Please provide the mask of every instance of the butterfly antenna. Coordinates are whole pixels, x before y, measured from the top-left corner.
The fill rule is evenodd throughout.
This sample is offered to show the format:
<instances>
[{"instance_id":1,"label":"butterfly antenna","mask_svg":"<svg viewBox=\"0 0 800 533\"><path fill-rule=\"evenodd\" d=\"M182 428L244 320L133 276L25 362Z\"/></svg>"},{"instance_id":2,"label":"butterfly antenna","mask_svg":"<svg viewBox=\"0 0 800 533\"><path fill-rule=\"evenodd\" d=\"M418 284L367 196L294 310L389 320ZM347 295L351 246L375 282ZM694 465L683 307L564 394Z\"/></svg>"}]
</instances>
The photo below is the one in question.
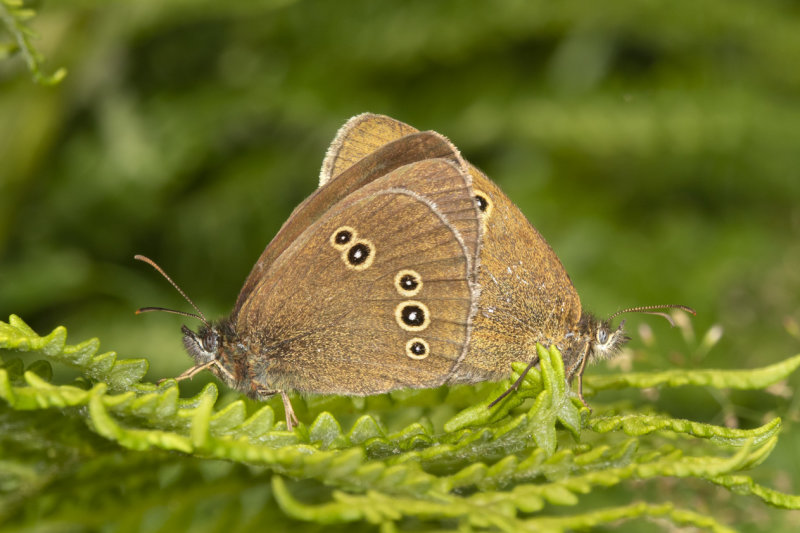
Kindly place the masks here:
<instances>
[{"instance_id":1,"label":"butterfly antenna","mask_svg":"<svg viewBox=\"0 0 800 533\"><path fill-rule=\"evenodd\" d=\"M687 312L696 315L696 311L692 308L684 305L676 304L669 304L665 305L640 306L629 308L618 311L610 316L609 321L623 313L636 312L660 316L664 318L674 327L675 327L674 319L666 313L659 311L661 310L674 309L679 309Z\"/></svg>"},{"instance_id":2,"label":"butterfly antenna","mask_svg":"<svg viewBox=\"0 0 800 533\"><path fill-rule=\"evenodd\" d=\"M207 327L209 323L198 307L184 292L164 271L161 267L156 264L153 260L145 256L136 254L134 259L147 263L162 275L184 298L198 313L194 314L181 311L157 307L146 307L138 309L136 312L138 314L151 311L161 311L200 319Z\"/></svg>"}]
</instances>

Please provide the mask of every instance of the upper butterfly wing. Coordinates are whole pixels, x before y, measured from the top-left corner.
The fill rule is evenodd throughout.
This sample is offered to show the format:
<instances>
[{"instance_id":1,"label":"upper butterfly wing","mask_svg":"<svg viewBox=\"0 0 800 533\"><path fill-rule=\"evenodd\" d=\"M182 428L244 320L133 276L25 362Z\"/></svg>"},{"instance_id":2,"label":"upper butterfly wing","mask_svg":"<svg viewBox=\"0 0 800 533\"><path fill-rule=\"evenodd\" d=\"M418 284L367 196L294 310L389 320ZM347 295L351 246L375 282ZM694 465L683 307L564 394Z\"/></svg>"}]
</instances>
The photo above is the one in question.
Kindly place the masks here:
<instances>
[{"instance_id":1,"label":"upper butterfly wing","mask_svg":"<svg viewBox=\"0 0 800 533\"><path fill-rule=\"evenodd\" d=\"M232 319L240 338L260 339L251 359L251 378L272 388L336 394L373 394L403 387L429 387L441 384L455 364L466 354L477 294L470 280L472 269L470 253L452 219L460 212L462 222L470 220L475 229L479 224L470 190L459 168L444 160L428 160L403 167L355 192L337 204L308 228L275 260L254 286ZM400 186L409 176L422 176L449 191L440 203Z\"/></svg>"},{"instance_id":2,"label":"upper butterfly wing","mask_svg":"<svg viewBox=\"0 0 800 533\"><path fill-rule=\"evenodd\" d=\"M320 187L339 176L355 164L386 146L407 136L418 134L419 130L407 124L387 116L370 113L362 113L351 118L340 128L328 149L320 173ZM457 151L453 146L453 150L456 155Z\"/></svg>"},{"instance_id":3,"label":"upper butterfly wing","mask_svg":"<svg viewBox=\"0 0 800 533\"><path fill-rule=\"evenodd\" d=\"M320 186L324 185L333 177L338 175L364 158L388 144L401 138L419 132L415 128L389 117L367 113L363 113L348 120L338 131L326 154L320 173Z\"/></svg>"}]
</instances>

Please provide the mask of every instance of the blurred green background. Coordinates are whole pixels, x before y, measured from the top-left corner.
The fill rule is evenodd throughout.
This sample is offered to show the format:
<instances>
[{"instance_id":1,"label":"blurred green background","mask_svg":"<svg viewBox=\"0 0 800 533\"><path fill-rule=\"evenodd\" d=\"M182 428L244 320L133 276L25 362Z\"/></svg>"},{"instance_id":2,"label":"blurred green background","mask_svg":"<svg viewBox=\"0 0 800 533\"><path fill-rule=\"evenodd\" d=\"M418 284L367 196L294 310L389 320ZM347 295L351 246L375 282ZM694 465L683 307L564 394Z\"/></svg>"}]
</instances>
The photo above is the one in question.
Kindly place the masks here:
<instances>
[{"instance_id":1,"label":"blurred green background","mask_svg":"<svg viewBox=\"0 0 800 533\"><path fill-rule=\"evenodd\" d=\"M221 3L141 0L129 3L88 1L40 4L33 25L48 68L67 67L69 76L57 87L35 86L20 57L0 61L0 318L16 312L42 334L65 324L73 343L94 336L123 357L149 357L152 379L176 375L191 363L181 347L180 317L158 314L134 316L135 308L152 305L188 309L188 305L150 268L132 259L139 252L159 262L209 316L227 315L250 268L295 205L313 191L327 145L348 117L366 111L388 114L421 129L433 129L449 137L468 159L499 183L558 252L586 307L602 316L631 305L683 303L699 310L693 324L699 337L715 323L725 328L721 342L705 356L663 321L644 316L629 316L635 354L643 350L638 325L648 323L659 341L646 358L634 358L635 369L666 369L674 366L744 368L771 364L800 351L800 5L792 2L540 2L507 0L489 3L421 0L401 2L245 1ZM795 377L784 394L738 393L722 398L696 390L659 397L658 407L682 417L751 426L776 413L785 418L784 436L767 464L765 483L782 490L800 493L800 407L791 394L800 381ZM746 501L756 509L748 519L791 528L800 522L798 513L775 513L753 499Z\"/></svg>"}]
</instances>

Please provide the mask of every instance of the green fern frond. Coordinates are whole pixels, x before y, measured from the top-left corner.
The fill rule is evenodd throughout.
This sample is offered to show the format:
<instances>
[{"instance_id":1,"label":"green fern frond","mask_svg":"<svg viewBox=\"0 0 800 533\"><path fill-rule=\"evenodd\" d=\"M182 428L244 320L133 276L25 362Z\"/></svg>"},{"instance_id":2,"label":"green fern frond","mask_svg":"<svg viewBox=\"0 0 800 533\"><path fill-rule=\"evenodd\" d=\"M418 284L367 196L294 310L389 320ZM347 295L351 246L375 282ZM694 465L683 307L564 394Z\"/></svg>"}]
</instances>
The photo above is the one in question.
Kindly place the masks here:
<instances>
[{"instance_id":1,"label":"green fern frond","mask_svg":"<svg viewBox=\"0 0 800 533\"><path fill-rule=\"evenodd\" d=\"M443 496L435 501L424 501L413 498L398 498L375 492L355 496L344 492L334 492L332 502L318 505L306 505L294 497L281 476L273 476L272 481L273 493L282 510L288 515L298 520L327 524L345 523L359 521L390 527L382 530L395 531L390 525L404 518L412 517L422 520L438 519L442 520L455 519L471 528L507 531L546 531L553 532L577 530L644 517L661 517L677 525L701 527L715 532L732 532L733 530L717 522L714 518L684 509L675 509L672 504L653 505L642 502L620 507L558 517L521 518L508 503L507 498L496 494L482 494L463 499ZM548 495L553 503L559 503L563 498L555 491ZM536 505L528 505L523 512L532 513L541 509Z\"/></svg>"},{"instance_id":2,"label":"green fern frond","mask_svg":"<svg viewBox=\"0 0 800 533\"><path fill-rule=\"evenodd\" d=\"M108 352L96 355L99 348L99 340L91 339L76 345L66 345L66 328L58 327L45 337L40 337L17 316L12 315L7 323L0 322L0 348L22 352L31 352L46 357L48 360L81 370L87 377L99 382L104 382L113 391L124 391L139 383L148 370L148 362L143 359L133 359L117 361L115 352Z\"/></svg>"},{"instance_id":3,"label":"green fern frond","mask_svg":"<svg viewBox=\"0 0 800 533\"><path fill-rule=\"evenodd\" d=\"M621 430L627 435L636 436L644 435L658 431L666 430L691 436L710 439L721 444L732 446L742 446L747 442L753 441L756 445L776 435L781 426L781 418L776 418L763 426L749 430L744 430L736 428L729 428L668 417L644 414L630 414L615 416L603 416L594 418L589 421L589 425L593 431L600 433Z\"/></svg>"},{"instance_id":4,"label":"green fern frond","mask_svg":"<svg viewBox=\"0 0 800 533\"><path fill-rule=\"evenodd\" d=\"M739 475L727 474L710 478L711 482L729 489L737 494L748 495L752 494L760 498L765 502L776 507L787 509L796 509L800 508L800 496L787 494L764 487L756 483L749 476Z\"/></svg>"},{"instance_id":5,"label":"green fern frond","mask_svg":"<svg viewBox=\"0 0 800 533\"><path fill-rule=\"evenodd\" d=\"M783 379L800 367L800 353L779 363L758 369L748 370L730 370L714 369L692 370L673 370L654 373L624 373L609 375L588 376L585 380L585 384L590 390L595 391L628 388L646 388L662 386L674 387L691 385L696 386L707 386L720 389L729 388L746 390L761 389Z\"/></svg>"},{"instance_id":6,"label":"green fern frond","mask_svg":"<svg viewBox=\"0 0 800 533\"><path fill-rule=\"evenodd\" d=\"M35 81L43 85L55 85L61 82L67 73L66 69L60 68L51 74L45 74L42 69L43 57L31 43L31 39L35 38L35 33L24 23L35 16L35 12L31 9L25 8L22 0L0 0L0 20L14 40L14 44L6 44L2 46L3 56L8 56L18 52L23 56Z\"/></svg>"},{"instance_id":7,"label":"green fern frond","mask_svg":"<svg viewBox=\"0 0 800 533\"><path fill-rule=\"evenodd\" d=\"M629 520L637 518L663 518L677 526L692 526L705 529L717 533L732 533L734 530L727 527L708 516L684 509L677 509L671 504L654 505L641 502L626 506L604 509L588 513L579 514L567 517L545 518L536 521L536 525L543 531L571 531L584 529L611 523L622 520Z\"/></svg>"},{"instance_id":8,"label":"green fern frond","mask_svg":"<svg viewBox=\"0 0 800 533\"><path fill-rule=\"evenodd\" d=\"M523 529L566 530L640 518L657 518L671 523L727 531L715 518L670 505L647 502L567 513L554 509L579 504L585 495L638 480L694 478L758 499L777 507L800 509L800 496L781 493L757 484L741 471L758 466L776 446L782 422L778 417L754 429L733 429L644 411L605 415L601 405L592 416L566 385L562 358L556 349L538 348L542 368L532 370L516 391L490 409L486 405L508 387L511 381L477 389L485 396L437 425L424 418L389 432L379 418L368 413L370 401L340 399L319 402L330 409L290 432L268 404L250 412L242 399L217 408L217 385L209 384L193 397L181 398L178 384L172 379L157 385L141 381L148 367L145 360L119 360L113 352L100 353L97 339L74 345L66 344L66 330L61 327L41 337L14 315L0 330L0 424L21 424L36 438L21 437L25 455L11 433L0 439L4 474L0 475L0 519L17 516L19 520L37 508L14 495L38 495L54 478L36 470L42 461L56 472L63 466L44 456L35 443L46 430L36 424L39 417L49 415L48 432L54 425L75 438L63 453L81 441L92 450L82 460L90 463L113 452L99 443L117 446L133 462L147 456L162 466L186 457L190 469L219 460L261 469L271 482L271 499L287 519L326 524L359 522L392 530L408 519L430 526L447 522L457 528L519 530ZM797 356L777 365L746 372L720 372L712 379L703 370L639 376L624 386L701 384L714 387L765 386L788 376L799 365ZM389 413L449 395L441 390L385 396L382 403ZM78 369L82 378L72 383L54 384L51 363ZM336 410L356 412L357 418L347 426ZM106 465L106 471L126 471L121 464ZM611 382L593 378L596 391ZM469 398L453 391L454 405ZM303 501L312 482L314 501ZM60 507L44 518L57 520ZM27 412L27 424L18 417ZM525 367L514 365L517 375Z\"/></svg>"}]
</instances>

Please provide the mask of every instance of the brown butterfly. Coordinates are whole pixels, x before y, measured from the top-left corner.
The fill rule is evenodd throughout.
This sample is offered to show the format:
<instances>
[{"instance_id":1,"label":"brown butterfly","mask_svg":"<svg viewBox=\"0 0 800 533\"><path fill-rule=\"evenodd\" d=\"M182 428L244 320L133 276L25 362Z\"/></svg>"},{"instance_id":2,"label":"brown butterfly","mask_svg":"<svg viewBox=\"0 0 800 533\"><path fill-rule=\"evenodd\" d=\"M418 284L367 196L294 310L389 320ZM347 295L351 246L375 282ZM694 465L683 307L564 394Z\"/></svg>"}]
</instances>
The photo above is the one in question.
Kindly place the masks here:
<instances>
[{"instance_id":1,"label":"brown butterfly","mask_svg":"<svg viewBox=\"0 0 800 533\"><path fill-rule=\"evenodd\" d=\"M386 116L366 114L355 117L341 128L323 163L319 189L297 207L253 267L229 317L211 324L188 298L198 314L148 307L138 311L162 310L199 318L205 325L196 333L183 325L184 345L197 364L176 378L180 381L207 368L232 387L258 399L281 393L289 430L297 421L286 391L323 394L370 395L408 387L433 387L446 383L470 383L507 377L513 360L537 364L535 344L557 345L564 355L568 376L580 379L587 361L611 355L627 340L621 326L617 328L582 311L580 301L565 270L549 245L494 183L462 159L455 146L436 132L421 132ZM148 258L136 257L153 265L182 293L160 268Z\"/></svg>"},{"instance_id":2,"label":"brown butterfly","mask_svg":"<svg viewBox=\"0 0 800 533\"><path fill-rule=\"evenodd\" d=\"M614 329L611 322L614 317L627 312L643 312L657 314L671 320L668 315L655 311L660 309L677 308L695 314L694 309L680 305L643 306L621 310L605 320L598 319L582 309L579 297L568 275L554 251L511 200L483 173L467 162L466 170L472 178L473 193L481 214L483 234L478 259L474 262L480 293L467 355L452 368L445 383L474 383L487 380L498 380L508 376L512 361L530 362L528 369L538 363L536 344L556 345L562 353L568 378L577 377L582 402L582 376L587 362L605 359L615 354L628 339L623 332L623 323ZM429 135L436 139L444 139L435 132L421 132L388 116L366 113L351 118L340 130L328 151L321 170L320 185L324 186L342 176L344 171L380 147L409 136ZM450 145L454 155L449 156L456 164L463 164L456 148ZM519 385L524 376L524 372L514 385L493 404Z\"/></svg>"}]
</instances>

